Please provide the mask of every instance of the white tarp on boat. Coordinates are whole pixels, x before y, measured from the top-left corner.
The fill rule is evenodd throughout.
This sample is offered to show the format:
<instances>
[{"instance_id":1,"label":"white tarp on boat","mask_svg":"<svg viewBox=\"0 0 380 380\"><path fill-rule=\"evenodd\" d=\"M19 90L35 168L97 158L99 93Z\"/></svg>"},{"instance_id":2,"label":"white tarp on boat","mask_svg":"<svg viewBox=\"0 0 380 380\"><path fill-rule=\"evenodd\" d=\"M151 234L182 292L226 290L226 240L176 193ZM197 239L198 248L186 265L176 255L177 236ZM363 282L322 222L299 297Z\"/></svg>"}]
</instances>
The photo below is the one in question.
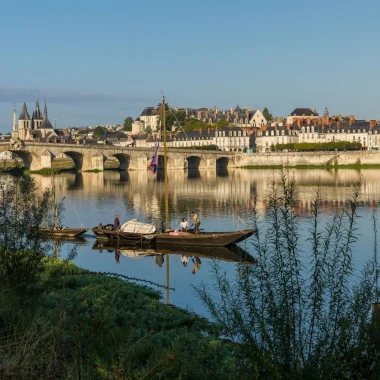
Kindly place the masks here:
<instances>
[{"instance_id":1,"label":"white tarp on boat","mask_svg":"<svg viewBox=\"0 0 380 380\"><path fill-rule=\"evenodd\" d=\"M152 234L156 232L156 228L155 225L139 222L135 219L132 220L127 222L122 225L120 229L121 232L130 233L148 234Z\"/></svg>"}]
</instances>

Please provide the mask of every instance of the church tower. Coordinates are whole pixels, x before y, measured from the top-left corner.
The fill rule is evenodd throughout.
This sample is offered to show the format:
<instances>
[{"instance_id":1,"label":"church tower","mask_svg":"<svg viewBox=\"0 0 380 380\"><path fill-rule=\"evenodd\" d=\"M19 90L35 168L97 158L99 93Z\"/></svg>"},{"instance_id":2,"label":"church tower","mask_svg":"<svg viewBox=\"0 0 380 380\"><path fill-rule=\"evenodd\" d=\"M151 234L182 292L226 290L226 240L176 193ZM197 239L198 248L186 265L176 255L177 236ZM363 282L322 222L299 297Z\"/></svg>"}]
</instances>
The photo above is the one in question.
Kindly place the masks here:
<instances>
[{"instance_id":1,"label":"church tower","mask_svg":"<svg viewBox=\"0 0 380 380\"><path fill-rule=\"evenodd\" d=\"M326 125L329 123L329 112L327 108L327 107L326 105L324 112L324 116L323 120Z\"/></svg>"},{"instance_id":2,"label":"church tower","mask_svg":"<svg viewBox=\"0 0 380 380\"><path fill-rule=\"evenodd\" d=\"M33 121L32 124L32 129L36 129L40 128L41 125L43 120L43 116L41 110L40 112L40 108L38 99L37 97L35 108L33 112L33 118L32 116Z\"/></svg>"},{"instance_id":3,"label":"church tower","mask_svg":"<svg viewBox=\"0 0 380 380\"><path fill-rule=\"evenodd\" d=\"M27 136L27 132L30 128L31 126L31 122L30 117L28 113L27 108L25 101L24 101L21 113L19 117L19 135L20 139L25 140L26 136Z\"/></svg>"},{"instance_id":4,"label":"church tower","mask_svg":"<svg viewBox=\"0 0 380 380\"><path fill-rule=\"evenodd\" d=\"M45 100L44 113L44 117L42 122L39 128L41 131L42 137L45 138L49 133L54 132L53 127L51 123L48 118L48 114L47 110L46 99Z\"/></svg>"},{"instance_id":5,"label":"church tower","mask_svg":"<svg viewBox=\"0 0 380 380\"><path fill-rule=\"evenodd\" d=\"M12 133L12 137L13 139L17 139L19 136L17 122L17 115L15 107L15 104L14 103L13 120Z\"/></svg>"}]
</instances>

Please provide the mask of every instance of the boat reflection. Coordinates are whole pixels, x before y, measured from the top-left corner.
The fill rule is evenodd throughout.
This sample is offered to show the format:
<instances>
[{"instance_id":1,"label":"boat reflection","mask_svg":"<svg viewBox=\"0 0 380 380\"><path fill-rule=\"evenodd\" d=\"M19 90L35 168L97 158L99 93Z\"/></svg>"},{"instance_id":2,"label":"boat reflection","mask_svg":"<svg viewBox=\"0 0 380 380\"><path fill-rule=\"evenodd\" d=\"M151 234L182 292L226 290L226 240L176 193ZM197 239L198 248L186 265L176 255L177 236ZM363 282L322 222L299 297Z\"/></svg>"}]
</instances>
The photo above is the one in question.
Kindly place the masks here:
<instances>
[{"instance_id":1,"label":"boat reflection","mask_svg":"<svg viewBox=\"0 0 380 380\"><path fill-rule=\"evenodd\" d=\"M159 249L140 248L135 245L127 244L120 240L112 240L106 241L97 239L92 248L93 250L115 252L115 258L116 262L120 261L120 257L121 255L132 258L147 257L156 256L156 264L161 267L164 262L163 255L180 255L182 263L186 262L186 257L192 256L196 262L199 258L212 259L238 263L253 264L257 261L246 251L238 246L224 247L181 247L174 249L170 246L166 247L164 246Z\"/></svg>"}]
</instances>

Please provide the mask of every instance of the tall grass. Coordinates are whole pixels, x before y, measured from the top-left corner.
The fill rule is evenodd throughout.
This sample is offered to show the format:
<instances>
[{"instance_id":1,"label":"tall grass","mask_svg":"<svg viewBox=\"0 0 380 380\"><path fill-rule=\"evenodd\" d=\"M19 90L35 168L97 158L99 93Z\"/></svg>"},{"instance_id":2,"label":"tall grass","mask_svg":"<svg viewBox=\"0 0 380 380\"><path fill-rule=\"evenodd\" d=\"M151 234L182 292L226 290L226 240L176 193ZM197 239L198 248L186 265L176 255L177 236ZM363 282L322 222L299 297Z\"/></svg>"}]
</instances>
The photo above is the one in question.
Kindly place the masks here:
<instances>
[{"instance_id":1,"label":"tall grass","mask_svg":"<svg viewBox=\"0 0 380 380\"><path fill-rule=\"evenodd\" d=\"M380 370L379 353L380 341L375 338L380 336L372 323L371 304L379 298L379 269L376 218L373 217L374 242L373 255L359 275L355 275L352 258L354 244L358 244L358 218L357 211L361 182L355 185L345 209L335 215L326 224L321 217L321 193L317 188L312 203L312 220L307 228L308 237L306 242L300 237L301 221L297 213L297 187L294 179L280 173L280 186L273 181L268 195L269 209L265 216L259 214L255 199L253 210L253 227L258 230L253 241L254 252L258 259L258 266L238 265L236 278L229 280L218 264L214 263L213 271L219 296L213 298L205 285L196 289L201 299L208 308L213 318L221 328L221 333L234 343L235 355L241 359L240 364L255 378L307 379L374 378Z\"/></svg>"}]
</instances>

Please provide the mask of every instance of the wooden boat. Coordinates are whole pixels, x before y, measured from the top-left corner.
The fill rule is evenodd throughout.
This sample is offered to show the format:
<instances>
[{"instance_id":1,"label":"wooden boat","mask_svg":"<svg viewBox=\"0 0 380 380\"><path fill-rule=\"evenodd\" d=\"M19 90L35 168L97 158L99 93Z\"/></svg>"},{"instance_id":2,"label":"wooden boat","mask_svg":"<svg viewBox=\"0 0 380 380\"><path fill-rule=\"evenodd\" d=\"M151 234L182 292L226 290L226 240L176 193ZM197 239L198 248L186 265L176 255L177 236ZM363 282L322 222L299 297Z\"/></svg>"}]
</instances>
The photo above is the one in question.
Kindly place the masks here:
<instances>
[{"instance_id":1,"label":"wooden boat","mask_svg":"<svg viewBox=\"0 0 380 380\"><path fill-rule=\"evenodd\" d=\"M33 232L51 237L64 237L75 238L79 237L89 230L85 228L69 228L63 227L59 225L57 205L55 189L54 174L52 174L52 193L53 197L54 215L54 223L53 227L37 227L39 228L31 227L29 231Z\"/></svg>"},{"instance_id":2,"label":"wooden boat","mask_svg":"<svg viewBox=\"0 0 380 380\"><path fill-rule=\"evenodd\" d=\"M52 237L75 238L79 237L89 230L85 228L67 228L63 227L61 228L57 228L51 227L53 228L45 227L41 227L35 230L40 234L47 235L48 235Z\"/></svg>"},{"instance_id":3,"label":"wooden boat","mask_svg":"<svg viewBox=\"0 0 380 380\"><path fill-rule=\"evenodd\" d=\"M218 247L224 247L241 242L254 234L256 230L251 229L245 230L230 232L201 232L197 234L186 232L176 232L160 233L155 236L155 243L157 248L163 245L169 245L167 244L182 246Z\"/></svg>"}]
</instances>

